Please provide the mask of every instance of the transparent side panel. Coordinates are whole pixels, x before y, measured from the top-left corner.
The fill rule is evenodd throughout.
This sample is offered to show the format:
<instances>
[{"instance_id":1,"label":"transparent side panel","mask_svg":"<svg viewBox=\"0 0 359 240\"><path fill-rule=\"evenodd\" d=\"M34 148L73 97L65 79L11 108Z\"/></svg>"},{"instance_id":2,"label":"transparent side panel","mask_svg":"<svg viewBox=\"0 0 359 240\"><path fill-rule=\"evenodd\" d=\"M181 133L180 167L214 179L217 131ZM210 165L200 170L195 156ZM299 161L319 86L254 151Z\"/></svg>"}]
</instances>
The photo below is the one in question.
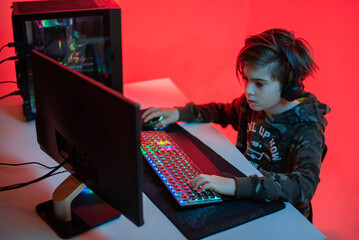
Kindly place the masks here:
<instances>
[{"instance_id":1,"label":"transparent side panel","mask_svg":"<svg viewBox=\"0 0 359 240\"><path fill-rule=\"evenodd\" d=\"M29 21L25 21L26 28L25 37L27 45L26 48L27 55L26 59L30 62L30 51L35 50L39 51L61 63L95 80L108 86L111 86L111 81L112 77L111 70L110 45L110 40L108 36L105 36L103 18L102 16L86 16L84 17L78 17L58 19L52 19ZM27 63L28 69L29 83L29 87L31 99L32 111L36 112L34 103L32 82L31 65Z\"/></svg>"}]
</instances>

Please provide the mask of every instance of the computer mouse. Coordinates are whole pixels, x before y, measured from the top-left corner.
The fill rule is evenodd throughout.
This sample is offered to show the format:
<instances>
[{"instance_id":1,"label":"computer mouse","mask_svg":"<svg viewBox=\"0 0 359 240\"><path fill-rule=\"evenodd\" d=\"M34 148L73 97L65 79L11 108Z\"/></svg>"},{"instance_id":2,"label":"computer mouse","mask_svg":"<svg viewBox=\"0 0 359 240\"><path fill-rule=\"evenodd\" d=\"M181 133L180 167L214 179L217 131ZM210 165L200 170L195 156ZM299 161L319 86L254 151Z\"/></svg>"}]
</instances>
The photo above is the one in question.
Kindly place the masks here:
<instances>
[{"instance_id":1,"label":"computer mouse","mask_svg":"<svg viewBox=\"0 0 359 240\"><path fill-rule=\"evenodd\" d=\"M143 123L142 128L142 130L148 130L146 131L153 130L157 130L162 129L165 127L158 128L157 129L156 124L163 120L165 118L162 116L158 117L152 119L145 123Z\"/></svg>"}]
</instances>

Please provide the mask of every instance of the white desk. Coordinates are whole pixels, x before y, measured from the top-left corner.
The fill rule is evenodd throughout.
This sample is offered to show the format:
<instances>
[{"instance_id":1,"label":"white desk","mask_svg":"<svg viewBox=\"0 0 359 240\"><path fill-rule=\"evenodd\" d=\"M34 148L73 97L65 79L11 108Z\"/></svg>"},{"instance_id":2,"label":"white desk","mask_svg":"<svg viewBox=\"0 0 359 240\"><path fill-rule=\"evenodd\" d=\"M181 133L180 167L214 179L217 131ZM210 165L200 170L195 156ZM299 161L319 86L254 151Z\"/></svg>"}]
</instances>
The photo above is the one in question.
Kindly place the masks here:
<instances>
[{"instance_id":1,"label":"white desk","mask_svg":"<svg viewBox=\"0 0 359 240\"><path fill-rule=\"evenodd\" d=\"M54 176L32 185L19 189L0 193L0 239L60 239L35 212L35 206L50 199L53 191L69 174L66 173ZM34 122L24 123L22 112L22 100L18 97L11 97L0 101L0 162L17 163L35 161L52 166L58 164L39 149L37 142ZM323 239L326 237L311 224L290 204L286 204L286 208L280 211L209 237L208 239ZM76 239L184 239L184 237L175 227L157 208L147 197L143 194L144 216L145 224L139 228L123 216L74 238ZM125 85L124 91L127 97L140 103L143 108L151 106L177 106L185 104L189 101L173 84L168 78L152 81ZM229 141L210 124L183 124L181 125L216 151L245 174L259 173L245 159ZM21 182L26 182L43 175L49 171L37 166L16 167L6 167L0 166L0 185L3 186Z\"/></svg>"}]
</instances>

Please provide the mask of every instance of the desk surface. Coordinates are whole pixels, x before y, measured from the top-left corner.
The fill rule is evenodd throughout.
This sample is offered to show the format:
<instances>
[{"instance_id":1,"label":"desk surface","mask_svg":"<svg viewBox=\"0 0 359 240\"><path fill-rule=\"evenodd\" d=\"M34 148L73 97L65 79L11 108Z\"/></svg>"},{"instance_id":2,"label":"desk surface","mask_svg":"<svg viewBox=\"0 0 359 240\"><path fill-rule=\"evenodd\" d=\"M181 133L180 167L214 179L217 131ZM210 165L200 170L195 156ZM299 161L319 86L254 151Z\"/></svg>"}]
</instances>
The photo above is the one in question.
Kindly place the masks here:
<instances>
[{"instance_id":1,"label":"desk surface","mask_svg":"<svg viewBox=\"0 0 359 240\"><path fill-rule=\"evenodd\" d=\"M0 236L4 239L59 239L57 236L35 212L35 206L50 199L53 191L69 174L63 173L20 189L0 193ZM0 162L17 163L35 161L40 162L54 167L57 163L41 151L37 142L34 122L26 123L22 113L22 100L18 97L11 97L0 101ZM286 208L280 211L228 230L208 237L208 239L235 239L239 236L243 239L288 239L289 235L291 239L322 239L326 237L321 233L310 223L290 204L286 203ZM144 194L143 196L144 216L145 224L139 228L123 216L76 237L77 239L184 239L184 237L175 227ZM125 96L141 104L142 109L152 106L181 106L189 101L168 78L158 80L124 85ZM180 125L197 137L245 174L258 173L228 140L210 124L184 124ZM21 182L26 182L46 174L48 170L36 166L8 167L0 166L0 185L3 186Z\"/></svg>"}]
</instances>

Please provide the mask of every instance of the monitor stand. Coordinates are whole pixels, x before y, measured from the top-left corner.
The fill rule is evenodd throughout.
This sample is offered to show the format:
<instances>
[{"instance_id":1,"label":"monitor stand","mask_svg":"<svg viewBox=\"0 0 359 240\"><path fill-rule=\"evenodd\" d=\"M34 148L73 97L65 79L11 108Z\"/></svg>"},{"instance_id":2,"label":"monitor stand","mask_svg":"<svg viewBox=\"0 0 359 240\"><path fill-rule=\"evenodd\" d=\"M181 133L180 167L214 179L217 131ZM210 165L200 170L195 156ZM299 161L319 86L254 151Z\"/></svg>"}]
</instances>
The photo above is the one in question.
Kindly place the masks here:
<instances>
[{"instance_id":1,"label":"monitor stand","mask_svg":"<svg viewBox=\"0 0 359 240\"><path fill-rule=\"evenodd\" d=\"M41 218L62 238L69 238L82 233L104 223L119 217L122 214L106 203L94 193L90 189L86 188L85 184L75 178L74 176L70 175L67 179L56 188L53 194L53 199L36 206L36 211Z\"/></svg>"}]
</instances>

